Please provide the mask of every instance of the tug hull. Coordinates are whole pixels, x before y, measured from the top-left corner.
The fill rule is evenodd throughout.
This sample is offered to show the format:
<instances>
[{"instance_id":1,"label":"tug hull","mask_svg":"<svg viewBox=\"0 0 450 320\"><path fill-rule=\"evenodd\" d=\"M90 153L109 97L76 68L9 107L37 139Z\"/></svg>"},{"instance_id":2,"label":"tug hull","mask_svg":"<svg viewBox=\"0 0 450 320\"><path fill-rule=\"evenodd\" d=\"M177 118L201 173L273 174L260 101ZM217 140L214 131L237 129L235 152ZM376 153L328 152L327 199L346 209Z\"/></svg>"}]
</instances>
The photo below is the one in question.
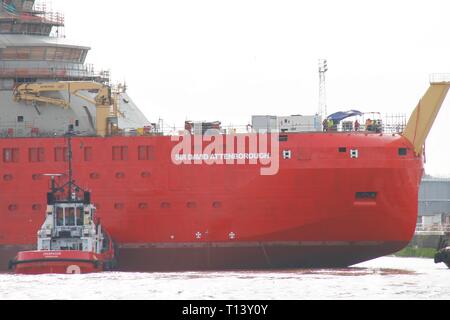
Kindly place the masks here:
<instances>
[{"instance_id":1,"label":"tug hull","mask_svg":"<svg viewBox=\"0 0 450 320\"><path fill-rule=\"evenodd\" d=\"M106 256L93 253L77 251L29 251L25 252L19 252L15 260L10 262L15 274L30 275L53 274L82 274L95 273L105 271Z\"/></svg>"}]
</instances>

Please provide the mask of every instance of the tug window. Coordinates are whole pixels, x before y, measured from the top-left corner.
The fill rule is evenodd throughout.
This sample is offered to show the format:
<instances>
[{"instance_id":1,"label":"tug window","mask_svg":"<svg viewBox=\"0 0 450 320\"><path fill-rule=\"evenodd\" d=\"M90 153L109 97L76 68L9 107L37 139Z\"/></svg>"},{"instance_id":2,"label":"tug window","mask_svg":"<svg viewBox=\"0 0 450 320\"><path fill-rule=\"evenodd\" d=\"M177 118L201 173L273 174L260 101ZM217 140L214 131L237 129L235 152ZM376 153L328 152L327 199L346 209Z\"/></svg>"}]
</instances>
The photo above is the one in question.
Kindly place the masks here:
<instances>
[{"instance_id":1,"label":"tug window","mask_svg":"<svg viewBox=\"0 0 450 320\"><path fill-rule=\"evenodd\" d=\"M66 226L75 226L75 208L66 208L65 223Z\"/></svg>"},{"instance_id":2,"label":"tug window","mask_svg":"<svg viewBox=\"0 0 450 320\"><path fill-rule=\"evenodd\" d=\"M64 226L64 209L62 208L57 208L56 217L56 225L59 226Z\"/></svg>"},{"instance_id":3,"label":"tug window","mask_svg":"<svg viewBox=\"0 0 450 320\"><path fill-rule=\"evenodd\" d=\"M84 225L83 220L83 211L82 207L77 207L76 210L76 225L78 226L82 226Z\"/></svg>"}]
</instances>

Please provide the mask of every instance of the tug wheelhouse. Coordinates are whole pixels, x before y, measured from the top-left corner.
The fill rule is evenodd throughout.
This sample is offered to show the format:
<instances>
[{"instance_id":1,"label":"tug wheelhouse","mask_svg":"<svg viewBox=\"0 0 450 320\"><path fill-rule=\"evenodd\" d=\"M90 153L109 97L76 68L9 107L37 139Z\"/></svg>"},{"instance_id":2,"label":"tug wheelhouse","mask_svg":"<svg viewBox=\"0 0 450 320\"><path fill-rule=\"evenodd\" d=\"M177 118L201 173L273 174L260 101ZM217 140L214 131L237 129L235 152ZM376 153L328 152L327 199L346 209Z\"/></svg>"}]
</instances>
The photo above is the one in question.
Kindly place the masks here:
<instances>
[{"instance_id":1,"label":"tug wheelhouse","mask_svg":"<svg viewBox=\"0 0 450 320\"><path fill-rule=\"evenodd\" d=\"M96 208L91 202L91 193L77 186L72 178L71 153L71 135L68 135L69 147L69 181L61 187L55 185L55 176L64 177L60 175L50 175L52 179L51 191L47 195L47 207L45 220L37 235L37 251L19 252L15 260L10 262L10 266L17 274L72 273L90 273L110 270L115 266L114 247L109 235L103 229L100 223L95 216Z\"/></svg>"}]
</instances>

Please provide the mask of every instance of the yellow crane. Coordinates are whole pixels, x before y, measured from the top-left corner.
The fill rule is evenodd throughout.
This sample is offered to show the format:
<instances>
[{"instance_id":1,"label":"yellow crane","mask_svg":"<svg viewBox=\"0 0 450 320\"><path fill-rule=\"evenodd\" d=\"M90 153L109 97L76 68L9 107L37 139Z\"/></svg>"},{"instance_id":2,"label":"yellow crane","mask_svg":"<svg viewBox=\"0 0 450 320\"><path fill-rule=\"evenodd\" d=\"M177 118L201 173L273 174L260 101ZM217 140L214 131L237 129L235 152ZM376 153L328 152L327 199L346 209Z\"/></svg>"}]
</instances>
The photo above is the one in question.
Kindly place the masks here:
<instances>
[{"instance_id":1,"label":"yellow crane","mask_svg":"<svg viewBox=\"0 0 450 320\"><path fill-rule=\"evenodd\" d=\"M402 135L413 144L416 155L422 155L424 148L425 142L429 134L439 112L450 88L450 75L433 75L430 83L430 87L414 111Z\"/></svg>"},{"instance_id":2,"label":"yellow crane","mask_svg":"<svg viewBox=\"0 0 450 320\"><path fill-rule=\"evenodd\" d=\"M114 131L113 127L117 125L117 119L119 111L117 99L113 98L110 87L104 84L91 81L62 81L58 82L32 83L21 84L15 88L13 95L16 102L36 102L45 103L58 106L67 109L71 107L70 97L73 95L83 99L96 106L96 134L103 137L109 135ZM43 93L52 92L64 92L68 92L69 101L61 98L56 98L43 95ZM93 99L80 93L83 91L94 92L98 94Z\"/></svg>"}]
</instances>

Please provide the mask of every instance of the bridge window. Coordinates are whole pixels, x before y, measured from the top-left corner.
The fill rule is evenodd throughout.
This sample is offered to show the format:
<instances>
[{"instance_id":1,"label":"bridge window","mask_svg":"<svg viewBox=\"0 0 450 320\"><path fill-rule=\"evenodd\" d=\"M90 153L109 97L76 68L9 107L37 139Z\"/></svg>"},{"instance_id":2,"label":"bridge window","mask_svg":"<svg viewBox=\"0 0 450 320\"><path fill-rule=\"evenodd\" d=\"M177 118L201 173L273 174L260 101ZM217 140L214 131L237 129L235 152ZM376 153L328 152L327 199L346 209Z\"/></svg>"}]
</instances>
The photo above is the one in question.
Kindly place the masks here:
<instances>
[{"instance_id":1,"label":"bridge window","mask_svg":"<svg viewBox=\"0 0 450 320\"><path fill-rule=\"evenodd\" d=\"M82 207L70 207L66 208L58 207L56 210L56 225L61 227L65 226L69 227L76 226L83 226L84 224L83 209Z\"/></svg>"},{"instance_id":2,"label":"bridge window","mask_svg":"<svg viewBox=\"0 0 450 320\"><path fill-rule=\"evenodd\" d=\"M0 60L46 60L51 61L56 60L61 61L76 62L81 62L84 55L84 50L75 48L53 47L11 47L0 50Z\"/></svg>"},{"instance_id":3,"label":"bridge window","mask_svg":"<svg viewBox=\"0 0 450 320\"><path fill-rule=\"evenodd\" d=\"M66 208L65 219L65 225L68 226L74 226L76 225L75 216L75 208Z\"/></svg>"},{"instance_id":4,"label":"bridge window","mask_svg":"<svg viewBox=\"0 0 450 320\"><path fill-rule=\"evenodd\" d=\"M56 211L56 225L59 226L64 226L64 209L59 207L58 207Z\"/></svg>"},{"instance_id":5,"label":"bridge window","mask_svg":"<svg viewBox=\"0 0 450 320\"><path fill-rule=\"evenodd\" d=\"M81 207L77 207L76 210L76 225L78 226L82 226L84 225L83 212L83 208Z\"/></svg>"}]
</instances>

